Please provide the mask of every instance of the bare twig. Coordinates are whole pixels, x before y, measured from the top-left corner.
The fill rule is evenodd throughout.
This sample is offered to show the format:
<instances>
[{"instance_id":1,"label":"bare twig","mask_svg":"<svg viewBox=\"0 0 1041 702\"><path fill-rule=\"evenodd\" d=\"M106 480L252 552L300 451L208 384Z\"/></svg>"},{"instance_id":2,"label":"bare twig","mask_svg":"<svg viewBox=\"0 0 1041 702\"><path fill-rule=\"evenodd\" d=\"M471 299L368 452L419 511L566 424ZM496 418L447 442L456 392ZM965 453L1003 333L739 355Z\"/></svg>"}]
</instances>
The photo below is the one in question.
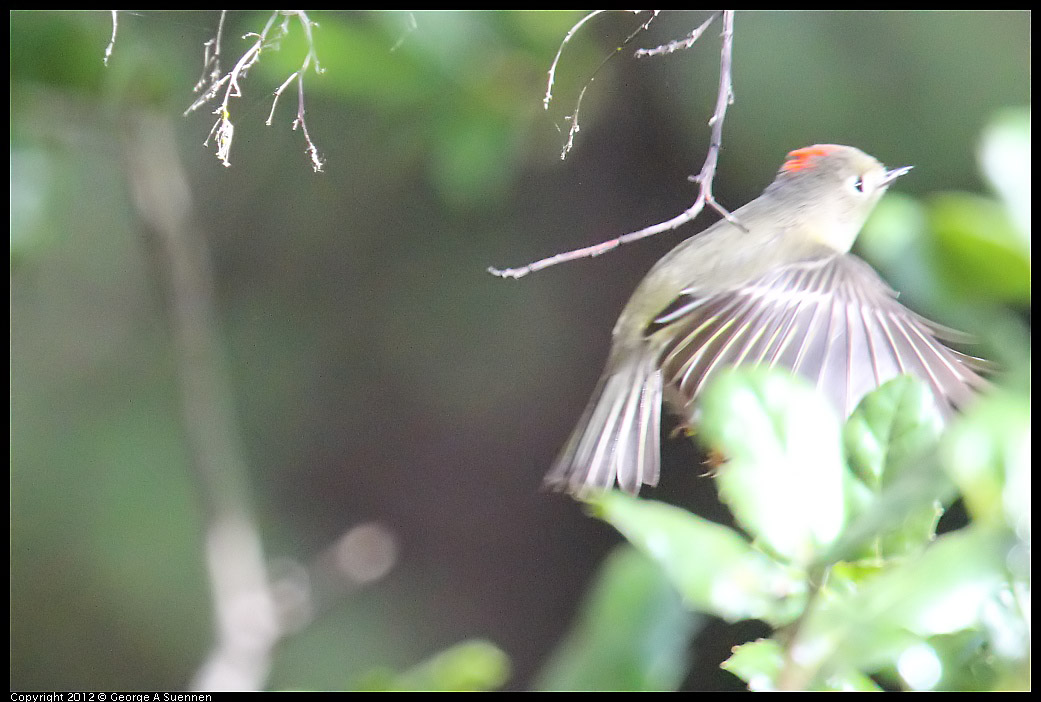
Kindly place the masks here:
<instances>
[{"instance_id":1,"label":"bare twig","mask_svg":"<svg viewBox=\"0 0 1041 702\"><path fill-rule=\"evenodd\" d=\"M199 80L193 88L193 92L197 93L205 87L207 83L216 84L221 75L220 64L220 50L227 11L222 9L216 35L204 43L204 64L202 74Z\"/></svg>"},{"instance_id":2,"label":"bare twig","mask_svg":"<svg viewBox=\"0 0 1041 702\"><path fill-rule=\"evenodd\" d=\"M649 19L632 32L612 53L605 57L593 72L580 92L574 111L563 119L570 121L570 126L567 139L561 153L561 160L565 159L573 146L575 135L580 131L580 127L578 118L582 100L589 86L603 67L638 35L647 28L660 12L659 10L652 10ZM590 19L606 10L598 10L587 15L572 27L561 44L550 68L546 95L543 101L545 109L548 109L557 64L564 46L581 26ZM627 11L636 14L643 11Z\"/></svg>"},{"instance_id":3,"label":"bare twig","mask_svg":"<svg viewBox=\"0 0 1041 702\"><path fill-rule=\"evenodd\" d=\"M543 101L544 109L548 110L550 102L552 98L552 90L555 80L555 75L557 66L564 48L580 27L597 15L607 12L609 10L595 10L585 16L574 25L567 33L561 43L548 71L547 89Z\"/></svg>"},{"instance_id":4,"label":"bare twig","mask_svg":"<svg viewBox=\"0 0 1041 702\"><path fill-rule=\"evenodd\" d=\"M301 128L307 144L307 150L312 162L313 169L319 173L322 169L323 163L307 129L305 119L303 83L303 77L313 60L316 73L322 73L315 51L312 29L312 23L303 11L286 11L286 16L283 23L282 34L288 33L288 21L292 15L298 16L304 29L308 42L309 50L300 68L295 72L275 91L271 109L266 124L271 126L278 99L285 88L295 79L298 85L298 104L297 115L292 125L293 129Z\"/></svg>"},{"instance_id":5,"label":"bare twig","mask_svg":"<svg viewBox=\"0 0 1041 702\"><path fill-rule=\"evenodd\" d=\"M317 172L322 170L322 162L304 122L303 91L303 75L313 62L315 73L323 73L316 56L312 28L317 25L302 11L275 11L268 20L260 33L248 33L245 37L254 37L255 41L239 59L229 72L221 76L219 65L220 44L225 16L223 11L216 37L204 43L204 61L203 76L194 88L196 92L209 84L203 92L183 113L187 115L213 99L223 90L223 99L213 112L219 116L204 144L209 145L210 139L215 137L217 148L217 157L226 167L230 166L229 155L235 128L231 121L229 105L231 98L242 96L240 81L245 78L249 70L259 59L262 51L276 42L288 33L290 20L295 17L300 21L307 39L309 50L300 68L290 76L274 94L271 112L267 121L270 126L278 99L283 91L294 79L298 81L299 95L297 115L292 128L302 127L313 168ZM279 16L284 18L270 39L269 36Z\"/></svg>"},{"instance_id":6,"label":"bare twig","mask_svg":"<svg viewBox=\"0 0 1041 702\"><path fill-rule=\"evenodd\" d=\"M555 255L518 268L499 269L489 266L488 271L494 275L505 278L518 278L557 264L582 258L598 256L625 244L676 228L696 218L707 204L728 220L740 226L736 219L715 200L711 189L722 142L722 128L728 106L733 103L732 74L732 55L734 10L723 11L723 26L720 65L720 77L715 110L709 122L711 129L709 148L700 173L691 179L699 185L698 197L689 208L673 218L595 245ZM699 28L695 33L700 34L704 28Z\"/></svg>"},{"instance_id":7,"label":"bare twig","mask_svg":"<svg viewBox=\"0 0 1041 702\"><path fill-rule=\"evenodd\" d=\"M561 160L564 160L573 147L575 135L580 131L579 117L579 113L583 98L589 86L593 81L595 77L591 77L587 83L581 90L577 99L575 109L572 114L565 117L565 120L569 121L571 125L569 129L567 138L561 152Z\"/></svg>"},{"instance_id":8,"label":"bare twig","mask_svg":"<svg viewBox=\"0 0 1041 702\"><path fill-rule=\"evenodd\" d=\"M208 145L211 137L217 136L217 156L226 167L230 167L229 154L235 127L230 118L229 104L232 97L241 97L242 93L239 82L247 74L250 67L258 60L268 34L278 16L276 11L269 19L261 33L257 34L246 34L256 38L255 42L239 59L231 71L214 81L209 86L183 114L187 115L212 99L224 88L224 96L222 101L214 111L219 117L204 144Z\"/></svg>"},{"instance_id":9,"label":"bare twig","mask_svg":"<svg viewBox=\"0 0 1041 702\"><path fill-rule=\"evenodd\" d=\"M111 13L112 19L112 32L110 40L106 48L103 58L103 63L106 67L113 51L117 33L118 23L118 11L112 9Z\"/></svg>"},{"instance_id":10,"label":"bare twig","mask_svg":"<svg viewBox=\"0 0 1041 702\"><path fill-rule=\"evenodd\" d=\"M712 15L689 35L683 40L672 41L651 49L638 49L634 54L637 58L671 53L678 50L688 49L696 42L707 28L719 15L718 11Z\"/></svg>"}]
</instances>

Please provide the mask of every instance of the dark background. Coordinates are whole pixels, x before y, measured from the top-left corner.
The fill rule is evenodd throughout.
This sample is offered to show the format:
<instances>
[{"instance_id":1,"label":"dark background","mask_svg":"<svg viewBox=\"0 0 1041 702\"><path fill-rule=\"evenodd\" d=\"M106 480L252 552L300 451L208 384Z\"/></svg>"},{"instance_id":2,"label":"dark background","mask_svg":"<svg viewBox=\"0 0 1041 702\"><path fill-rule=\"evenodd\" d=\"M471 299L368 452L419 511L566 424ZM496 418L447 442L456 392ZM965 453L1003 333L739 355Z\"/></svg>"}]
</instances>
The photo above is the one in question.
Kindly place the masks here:
<instances>
[{"instance_id":1,"label":"dark background","mask_svg":"<svg viewBox=\"0 0 1041 702\"><path fill-rule=\"evenodd\" d=\"M718 23L688 52L640 61L621 51L588 86L574 150L564 162L558 156L578 92L595 68L643 19L615 12L594 19L564 48L550 110L541 109L547 71L560 41L582 12L415 12L417 29L390 51L407 27L404 14L312 12L323 75L305 76L307 126L326 163L324 173L312 173L301 133L291 129L296 96L283 95L272 127L265 126L272 92L303 60L299 26L252 69L230 109L237 129L227 169L202 144L215 119L206 108L182 118L219 12L123 12L109 67L101 59L111 31L110 13L11 13L11 410L11 689L157 689L184 687L211 646L210 600L201 544L205 525L185 443L162 258L131 203L127 139L138 114L153 114L173 125L192 198L192 222L210 246L220 339L267 556L305 564L353 526L374 521L394 535L397 563L387 578L343 597L277 649L270 686L285 689L344 689L373 665L403 669L464 638L486 637L511 656L514 688L525 688L563 634L600 559L620 538L567 498L541 492L541 478L579 416L606 357L613 321L641 276L664 252L715 219L706 212L694 226L517 281L493 279L486 266L513 266L669 219L692 203L718 80ZM987 193L975 158L981 131L999 110L1029 103L1028 12L763 12L737 14L733 74L736 98L725 123L715 195L732 210L759 194L790 149L825 142L856 145L891 166L916 166L894 189L917 197L950 189ZM661 498L709 511L714 499L687 441L668 442ZM693 688L741 687L715 667L732 645L760 633L751 626L711 629L694 647ZM664 13L634 48L682 37L708 16L699 12ZM224 33L225 68L249 45L240 37L263 26L267 13L231 12Z\"/></svg>"}]
</instances>

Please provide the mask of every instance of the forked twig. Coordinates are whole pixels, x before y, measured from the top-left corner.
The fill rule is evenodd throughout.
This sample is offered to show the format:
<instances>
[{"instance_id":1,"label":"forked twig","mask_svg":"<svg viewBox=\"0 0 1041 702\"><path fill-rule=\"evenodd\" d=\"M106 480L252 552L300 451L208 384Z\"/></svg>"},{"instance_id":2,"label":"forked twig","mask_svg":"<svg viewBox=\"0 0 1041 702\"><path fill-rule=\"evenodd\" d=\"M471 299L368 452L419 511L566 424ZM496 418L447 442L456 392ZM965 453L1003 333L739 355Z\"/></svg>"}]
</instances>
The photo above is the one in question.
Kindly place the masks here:
<instances>
[{"instance_id":1,"label":"forked twig","mask_svg":"<svg viewBox=\"0 0 1041 702\"><path fill-rule=\"evenodd\" d=\"M722 141L722 128L727 108L733 103L732 72L732 55L734 10L727 10L722 13L723 22L722 43L720 62L720 77L715 108L709 123L711 130L709 147L701 171L690 179L699 185L698 194L693 204L683 212L670 219L598 244L562 253L516 268L499 269L489 266L488 271L494 275L504 278L520 278L531 273L562 263L588 257L595 257L628 243L666 231L673 230L697 217L707 204L736 226L742 226L732 215L715 200L712 188ZM667 53L693 44L717 14L713 16L687 38L679 42L667 44L650 50L639 50L638 55L646 56Z\"/></svg>"},{"instance_id":2,"label":"forked twig","mask_svg":"<svg viewBox=\"0 0 1041 702\"><path fill-rule=\"evenodd\" d=\"M300 68L296 71L276 90L267 124L270 125L278 99L286 87L295 79L299 84L297 116L293 123L293 129L302 128L313 168L317 172L322 170L322 162L304 122L303 75L313 62L315 73L323 73L316 56L312 28L316 24L302 11L274 11L260 33L248 33L245 37L253 37L255 41L238 60L229 72L222 75L219 62L221 40L226 12L222 12L217 35L204 44L204 59L203 76L193 89L197 92L206 88L184 113L186 115L213 99L223 90L223 99L213 112L218 118L204 143L208 145L211 138L215 138L217 146L217 156L225 166L230 166L229 155L234 133L234 126L231 120L229 106L231 98L242 96L240 81L245 78L250 68L258 61L263 50L271 46L288 33L291 18L295 17L300 21L307 39L309 50ZM273 37L268 37L280 15L283 19Z\"/></svg>"},{"instance_id":3,"label":"forked twig","mask_svg":"<svg viewBox=\"0 0 1041 702\"><path fill-rule=\"evenodd\" d=\"M299 126L303 132L314 171L319 173L322 169L323 163L307 129L305 119L303 83L303 77L313 60L316 73L322 73L324 69L320 67L315 50L312 28L312 23L303 11L292 11L292 13L298 15L305 32L309 46L309 50L300 68L292 74L275 92L270 113L266 125L271 126L278 99L285 88L295 79L298 85L298 106L296 118L291 125L295 131ZM291 16L287 11L282 30L283 35L288 32L288 23Z\"/></svg>"},{"instance_id":4,"label":"forked twig","mask_svg":"<svg viewBox=\"0 0 1041 702\"><path fill-rule=\"evenodd\" d=\"M648 28L650 24L659 14L660 10L652 10L650 18L636 29L610 54L605 57L589 77L579 94L574 111L563 119L570 122L567 139L560 154L563 161L574 145L575 135L580 131L579 114L581 104L589 85L593 83L597 75L611 59L632 42L635 37ZM546 94L543 101L544 109L548 110L555 76L556 67L564 47L580 27L593 17L607 10L599 10L590 13L572 27L567 34L561 44L550 68ZM643 11L627 11L636 14Z\"/></svg>"}]
</instances>

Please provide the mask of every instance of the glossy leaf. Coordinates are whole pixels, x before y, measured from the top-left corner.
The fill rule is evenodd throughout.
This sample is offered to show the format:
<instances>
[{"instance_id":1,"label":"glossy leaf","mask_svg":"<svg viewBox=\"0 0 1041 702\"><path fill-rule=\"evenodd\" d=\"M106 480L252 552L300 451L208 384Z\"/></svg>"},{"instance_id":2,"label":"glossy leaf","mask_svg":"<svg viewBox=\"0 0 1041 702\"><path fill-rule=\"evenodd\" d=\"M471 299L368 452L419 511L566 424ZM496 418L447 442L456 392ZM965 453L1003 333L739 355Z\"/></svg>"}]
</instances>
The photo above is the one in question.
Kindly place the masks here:
<instances>
[{"instance_id":1,"label":"glossy leaf","mask_svg":"<svg viewBox=\"0 0 1041 702\"><path fill-rule=\"evenodd\" d=\"M921 381L910 376L900 376L888 382L864 398L850 417L843 430L844 443L851 470L866 483L876 489L884 487L904 470L913 469L912 461L933 448L942 430L943 424L932 395Z\"/></svg>"},{"instance_id":2,"label":"glossy leaf","mask_svg":"<svg viewBox=\"0 0 1041 702\"><path fill-rule=\"evenodd\" d=\"M848 667L872 671L882 665L895 663L902 653L926 637L950 633L979 626L988 602L1005 587L1006 575L1004 561L1013 543L1008 533L1000 530L969 528L940 537L919 556L884 570L858 587L823 591L799 629L798 640L791 645L805 680L814 680L831 670Z\"/></svg>"},{"instance_id":3,"label":"glossy leaf","mask_svg":"<svg viewBox=\"0 0 1041 702\"><path fill-rule=\"evenodd\" d=\"M837 419L825 401L805 383L782 372L755 368L724 371L708 385L700 400L704 415L699 427L709 445L722 453L726 460L717 477L720 495L742 526L770 551L796 564L806 564L837 538L845 521L844 469Z\"/></svg>"},{"instance_id":4,"label":"glossy leaf","mask_svg":"<svg viewBox=\"0 0 1041 702\"><path fill-rule=\"evenodd\" d=\"M973 519L989 524L1006 524L1022 538L1029 541L1030 531L1030 411L1025 401L1008 395L995 395L985 399L953 425L941 445L942 464L947 473L958 486Z\"/></svg>"},{"instance_id":5,"label":"glossy leaf","mask_svg":"<svg viewBox=\"0 0 1041 702\"><path fill-rule=\"evenodd\" d=\"M599 517L612 524L635 546L653 559L662 567L689 607L732 621L755 618L778 624L788 621L797 615L805 588L799 572L785 567L754 548L738 533L674 506L632 497L619 492L610 492L592 502Z\"/></svg>"},{"instance_id":6,"label":"glossy leaf","mask_svg":"<svg viewBox=\"0 0 1041 702\"><path fill-rule=\"evenodd\" d=\"M1007 211L1001 204L993 200L963 193L949 193L934 197L929 204L930 225L935 234L937 259L934 265L949 289L975 301L1029 303L1031 272L1029 249Z\"/></svg>"},{"instance_id":7,"label":"glossy leaf","mask_svg":"<svg viewBox=\"0 0 1041 702\"><path fill-rule=\"evenodd\" d=\"M777 691L782 689L785 663L785 653L779 642L774 639L762 639L735 647L732 656L720 666L746 681L751 691ZM843 673L833 673L821 684L815 686L809 691L881 691L880 687L868 677L856 671L851 670Z\"/></svg>"},{"instance_id":8,"label":"glossy leaf","mask_svg":"<svg viewBox=\"0 0 1041 702\"><path fill-rule=\"evenodd\" d=\"M943 511L936 497L947 493L942 490L932 490L929 481L937 481L937 487L945 487L947 481L927 464L936 446L943 424L933 397L922 381L908 376L901 376L890 381L864 398L844 427L843 438L850 467L854 474L878 493L897 484L881 503L861 506L860 513L876 512L873 529L886 536L875 544L875 556L892 556L908 553L933 539L937 522Z\"/></svg>"}]
</instances>

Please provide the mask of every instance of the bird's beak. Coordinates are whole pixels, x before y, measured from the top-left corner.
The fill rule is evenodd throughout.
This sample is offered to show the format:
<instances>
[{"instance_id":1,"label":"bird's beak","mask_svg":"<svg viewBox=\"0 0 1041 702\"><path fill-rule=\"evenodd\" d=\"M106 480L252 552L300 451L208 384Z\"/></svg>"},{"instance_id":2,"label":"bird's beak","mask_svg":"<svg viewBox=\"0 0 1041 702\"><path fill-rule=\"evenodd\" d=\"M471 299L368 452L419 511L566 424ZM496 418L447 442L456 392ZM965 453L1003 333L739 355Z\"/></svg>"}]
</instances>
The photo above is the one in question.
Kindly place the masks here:
<instances>
[{"instance_id":1,"label":"bird's beak","mask_svg":"<svg viewBox=\"0 0 1041 702\"><path fill-rule=\"evenodd\" d=\"M897 178L906 174L914 167L912 166L906 166L887 171L880 185L883 186L887 186Z\"/></svg>"}]
</instances>

